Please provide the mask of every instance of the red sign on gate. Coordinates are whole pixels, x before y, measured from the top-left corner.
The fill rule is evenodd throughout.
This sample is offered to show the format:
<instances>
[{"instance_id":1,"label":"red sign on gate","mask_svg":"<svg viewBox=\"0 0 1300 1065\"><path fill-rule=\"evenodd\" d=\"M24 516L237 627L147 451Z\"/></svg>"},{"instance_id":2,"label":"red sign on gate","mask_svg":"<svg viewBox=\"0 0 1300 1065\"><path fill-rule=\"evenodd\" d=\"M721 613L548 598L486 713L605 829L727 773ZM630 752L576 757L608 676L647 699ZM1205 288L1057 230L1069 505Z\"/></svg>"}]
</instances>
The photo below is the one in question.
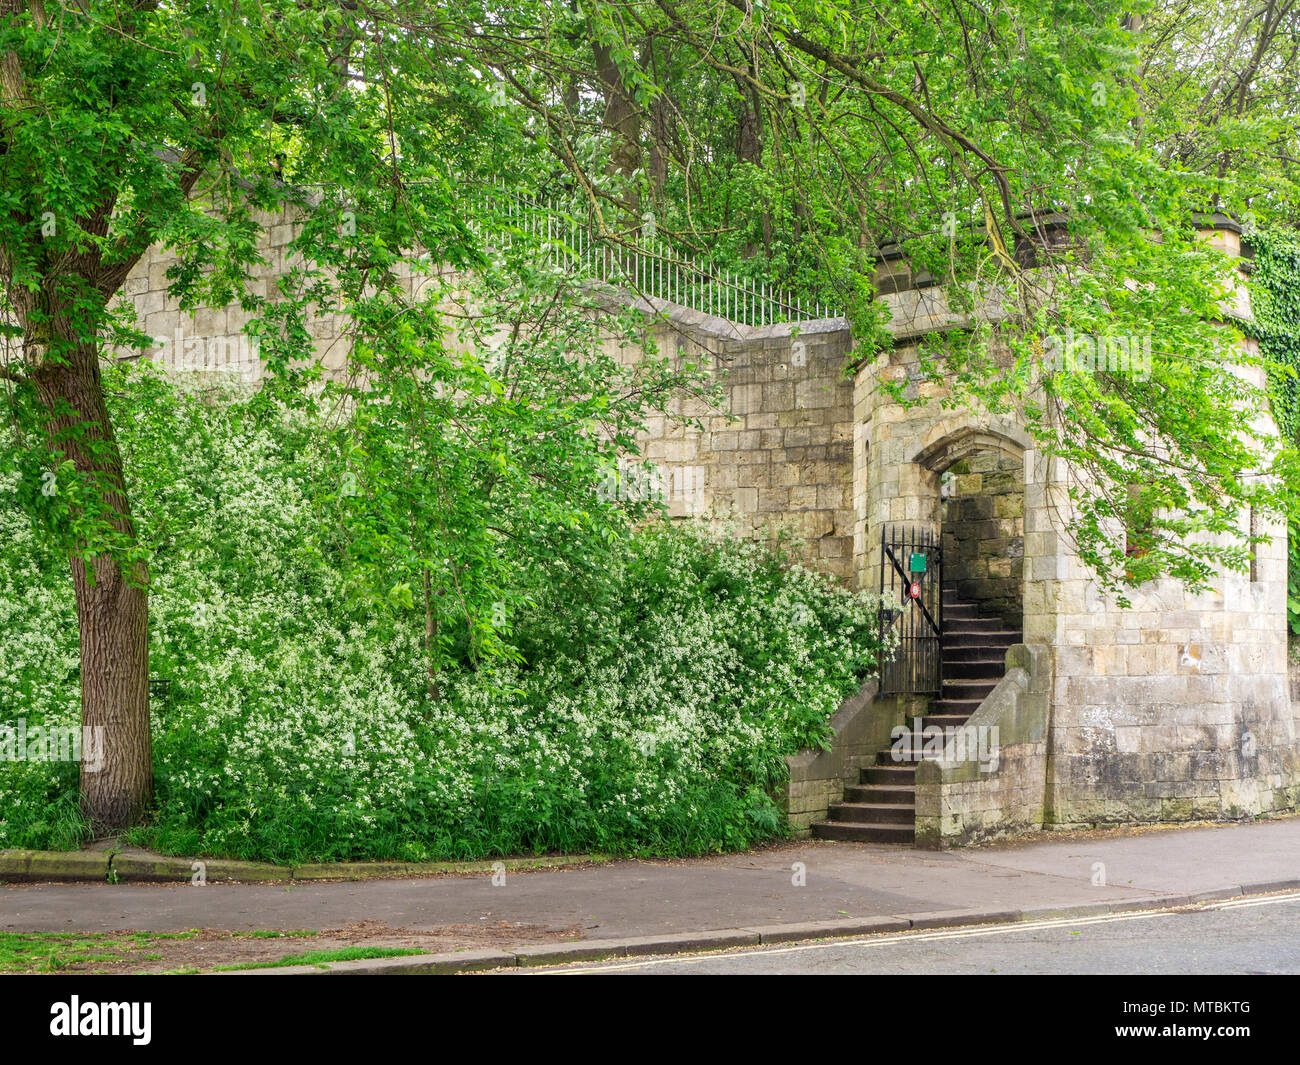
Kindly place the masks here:
<instances>
[{"instance_id":1,"label":"red sign on gate","mask_svg":"<svg viewBox=\"0 0 1300 1065\"><path fill-rule=\"evenodd\" d=\"M921 596L921 586L919 582L912 582L909 587L909 596L913 599L919 599Z\"/></svg>"}]
</instances>

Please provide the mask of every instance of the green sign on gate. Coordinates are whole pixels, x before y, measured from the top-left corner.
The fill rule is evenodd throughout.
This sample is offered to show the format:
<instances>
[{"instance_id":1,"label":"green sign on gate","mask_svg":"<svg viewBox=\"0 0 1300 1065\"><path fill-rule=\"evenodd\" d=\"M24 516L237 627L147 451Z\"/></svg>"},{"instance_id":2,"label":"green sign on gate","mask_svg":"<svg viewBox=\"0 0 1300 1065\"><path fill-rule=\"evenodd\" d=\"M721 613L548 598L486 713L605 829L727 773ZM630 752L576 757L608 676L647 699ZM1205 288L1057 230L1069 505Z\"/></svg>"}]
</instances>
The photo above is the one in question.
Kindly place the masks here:
<instances>
[{"instance_id":1,"label":"green sign on gate","mask_svg":"<svg viewBox=\"0 0 1300 1065\"><path fill-rule=\"evenodd\" d=\"M922 573L926 572L927 566L927 559L925 554L920 552L912 552L910 556L909 569L911 573Z\"/></svg>"}]
</instances>

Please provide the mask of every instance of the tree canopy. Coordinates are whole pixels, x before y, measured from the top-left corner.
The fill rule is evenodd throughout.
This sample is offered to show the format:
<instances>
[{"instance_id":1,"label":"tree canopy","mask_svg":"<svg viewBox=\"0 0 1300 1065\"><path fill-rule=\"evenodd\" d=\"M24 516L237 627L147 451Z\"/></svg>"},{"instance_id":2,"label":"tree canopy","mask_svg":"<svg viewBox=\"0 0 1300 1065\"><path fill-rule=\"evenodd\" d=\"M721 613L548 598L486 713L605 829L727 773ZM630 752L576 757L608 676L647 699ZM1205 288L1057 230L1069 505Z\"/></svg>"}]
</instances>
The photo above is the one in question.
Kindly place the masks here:
<instances>
[{"instance_id":1,"label":"tree canopy","mask_svg":"<svg viewBox=\"0 0 1300 1065\"><path fill-rule=\"evenodd\" d=\"M593 471L629 449L638 421L676 392L704 387L698 371L653 359L632 372L598 359L595 328L635 328L592 302L580 279L555 274L522 244L513 256L495 253L467 209L468 190L492 181L506 195L549 196L611 247L655 237L724 269L847 309L862 354L882 344L883 303L873 298L876 256L892 245L960 307L1000 307L999 323L927 344L927 373L953 387L953 402L1021 411L1041 446L1082 473L1075 536L1104 583L1123 587L1165 573L1202 585L1215 564L1245 565L1240 510L1283 511L1296 484L1294 455L1259 425L1265 397L1225 309L1238 268L1196 237L1210 211L1241 220L1247 229L1296 227L1298 5L1086 3L660 0L442 4L433 0L222 0L218 3L0 0L0 276L7 343L1 370L12 447L23 455L25 499L71 560L82 628L83 716L118 730L117 770L83 782L89 806L105 826L127 824L148 797L148 547L138 537L99 362L112 347L146 344L119 295L132 266L156 243L178 251L171 292L184 308L242 303L270 370L262 407L337 404L338 430L320 449L338 474L338 538L362 589L426 613L430 663L445 639L493 650L510 611L509 565L548 560L575 565L619 525L583 496ZM1145 337L1153 360L1145 375L1042 370L1045 341L1063 335ZM340 309L349 320L349 374L325 386L311 358L310 315ZM265 225L288 209L302 221L292 259L271 291L248 283ZM477 277L473 306L450 312L445 266ZM450 337L507 335L503 359ZM1116 520L1144 530L1138 557L1113 537ZM1043 240L1050 218L1065 218L1066 240Z\"/></svg>"}]
</instances>

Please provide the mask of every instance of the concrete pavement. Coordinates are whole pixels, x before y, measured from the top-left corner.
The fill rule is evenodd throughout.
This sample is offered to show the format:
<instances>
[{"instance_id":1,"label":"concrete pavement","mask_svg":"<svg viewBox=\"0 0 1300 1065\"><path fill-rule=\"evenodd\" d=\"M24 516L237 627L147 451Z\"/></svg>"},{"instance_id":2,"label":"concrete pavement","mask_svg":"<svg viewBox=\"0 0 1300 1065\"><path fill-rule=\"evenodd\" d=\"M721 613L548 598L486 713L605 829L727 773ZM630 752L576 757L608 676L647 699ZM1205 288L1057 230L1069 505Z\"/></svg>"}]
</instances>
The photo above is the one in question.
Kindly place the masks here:
<instances>
[{"instance_id":1,"label":"concrete pavement","mask_svg":"<svg viewBox=\"0 0 1300 1065\"><path fill-rule=\"evenodd\" d=\"M1300 886L1300 816L1252 824L1085 834L949 852L926 852L880 845L811 841L781 845L754 852L678 861L620 861L590 867L477 876L286 884L17 884L0 887L0 931L248 929L327 929L362 920L420 930L490 921L579 930L583 939L596 940L890 916L921 926L940 920L951 924L1009 911L1044 911L1071 907L1169 905L1171 896L1230 895Z\"/></svg>"}]
</instances>

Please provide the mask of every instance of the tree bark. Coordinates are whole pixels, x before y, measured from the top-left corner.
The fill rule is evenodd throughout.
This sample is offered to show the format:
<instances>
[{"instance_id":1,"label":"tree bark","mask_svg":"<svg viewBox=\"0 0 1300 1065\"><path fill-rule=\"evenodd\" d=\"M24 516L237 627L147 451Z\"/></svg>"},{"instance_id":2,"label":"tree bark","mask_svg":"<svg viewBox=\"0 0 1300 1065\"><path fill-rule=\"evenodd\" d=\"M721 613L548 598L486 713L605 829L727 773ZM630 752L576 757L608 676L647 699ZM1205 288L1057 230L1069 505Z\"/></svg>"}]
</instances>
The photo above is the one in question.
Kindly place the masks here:
<instances>
[{"instance_id":1,"label":"tree bark","mask_svg":"<svg viewBox=\"0 0 1300 1065\"><path fill-rule=\"evenodd\" d=\"M115 833L137 822L152 794L152 765L148 681L148 568L141 562L124 564L105 553L84 559L74 554L70 561L76 601L80 643L82 723L104 754L98 765L87 756L93 748L84 741L80 778L83 811L97 834ZM122 460L105 403L95 344L78 344L69 358L44 362L31 373L40 401L47 413L47 437L52 454L72 460L78 474L93 477L100 486L113 529L133 547L136 534L125 491Z\"/></svg>"},{"instance_id":2,"label":"tree bark","mask_svg":"<svg viewBox=\"0 0 1300 1065\"><path fill-rule=\"evenodd\" d=\"M601 43L592 36L591 44L596 61L596 69L605 103L603 123L613 136L610 157L610 172L630 180L641 165L641 118L640 109L626 87L611 48ZM624 205L631 214L640 212L640 199L635 187L629 184L625 191Z\"/></svg>"},{"instance_id":3,"label":"tree bark","mask_svg":"<svg viewBox=\"0 0 1300 1065\"><path fill-rule=\"evenodd\" d=\"M753 51L742 46L741 50L745 57L749 80L737 79L740 100L737 117L736 152L737 160L762 169L764 160L763 119L762 101L754 87L759 78L757 61ZM772 237L772 218L769 205L765 202L760 216L761 236L764 254L769 256ZM746 240L741 253L744 258L751 258L758 254L759 248L753 240Z\"/></svg>"},{"instance_id":4,"label":"tree bark","mask_svg":"<svg viewBox=\"0 0 1300 1065\"><path fill-rule=\"evenodd\" d=\"M102 245L94 239L55 258L43 247L27 248L42 277L40 285L14 284L21 249L0 246L0 282L23 335L22 380L31 384L45 413L44 428L51 457L57 464L69 459L79 475L93 482L118 544L115 556L97 544L71 544L70 556L80 640L82 722L96 746L88 749L83 731L80 783L82 808L96 833L112 833L137 822L152 794L152 765L148 681L148 568L142 561L123 562L137 542L127 497L122 458L108 413L99 366L97 318L153 238L152 233L129 233L114 266L102 270ZM0 99L8 109L34 109L17 52L0 52ZM80 221L80 228L92 237L106 241L118 197L110 181L100 199ZM21 17L25 9L37 27L48 23L41 0L0 0L0 17ZM182 156L180 186L187 196L202 171L197 154L192 148Z\"/></svg>"},{"instance_id":5,"label":"tree bark","mask_svg":"<svg viewBox=\"0 0 1300 1065\"><path fill-rule=\"evenodd\" d=\"M651 196L656 205L660 204L666 186L670 159L669 132L671 118L667 96L660 94L653 99L649 107L650 135L647 163ZM656 52L654 39L650 38L645 42L640 59L642 66L650 70L657 83L661 85L665 84L666 78L661 66L669 63L672 55L672 42L664 45L662 56Z\"/></svg>"}]
</instances>

